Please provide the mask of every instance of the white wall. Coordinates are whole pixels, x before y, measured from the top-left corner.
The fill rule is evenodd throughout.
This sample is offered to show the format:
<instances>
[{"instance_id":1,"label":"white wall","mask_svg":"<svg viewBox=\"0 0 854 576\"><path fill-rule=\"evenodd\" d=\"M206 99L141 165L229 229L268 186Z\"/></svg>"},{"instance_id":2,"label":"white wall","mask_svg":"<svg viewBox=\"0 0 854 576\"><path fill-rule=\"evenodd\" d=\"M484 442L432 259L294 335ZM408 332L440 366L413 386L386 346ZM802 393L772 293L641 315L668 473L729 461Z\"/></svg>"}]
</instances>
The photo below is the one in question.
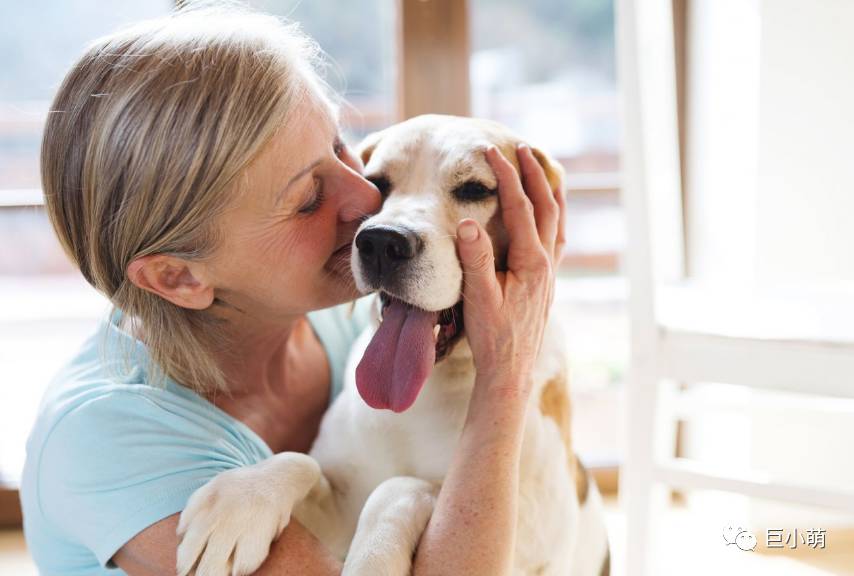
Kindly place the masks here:
<instances>
[{"instance_id":1,"label":"white wall","mask_svg":"<svg viewBox=\"0 0 854 576\"><path fill-rule=\"evenodd\" d=\"M687 30L688 41L686 122L689 128L686 144L687 157L686 208L688 268L692 276L704 281L718 283L752 281L754 272L758 154L759 110L759 53L760 39L759 0L696 0L689 3Z\"/></svg>"},{"instance_id":2,"label":"white wall","mask_svg":"<svg viewBox=\"0 0 854 576\"><path fill-rule=\"evenodd\" d=\"M854 7L853 0L693 0L689 10L688 142L687 215L690 269L697 279L713 283L748 283L766 287L796 284L822 288L854 283ZM747 403L749 420L705 418L694 422L686 444L690 455L715 462L723 451L731 463L747 459L752 467L796 482L854 485L854 458L847 453L854 438L854 409L851 402L805 402L775 403L765 394L753 393ZM760 527L815 528L809 521L835 524L843 520L826 512L755 501L750 504L751 521ZM743 432L749 442L725 442Z\"/></svg>"},{"instance_id":3,"label":"white wall","mask_svg":"<svg viewBox=\"0 0 854 576\"><path fill-rule=\"evenodd\" d=\"M761 284L823 286L854 282L854 92L854 3L850 0L762 0L761 11L759 169L756 248L757 279ZM752 465L800 482L848 486L854 485L854 459L849 452L854 435L854 415L851 402L833 401L824 410L820 405L787 410L763 411L753 419ZM786 509L765 501L752 504L752 517L768 526L788 521L790 528L806 525L810 519L833 526L847 521L834 515L800 508ZM757 394L753 403L760 406L764 398Z\"/></svg>"},{"instance_id":4,"label":"white wall","mask_svg":"<svg viewBox=\"0 0 854 576\"><path fill-rule=\"evenodd\" d=\"M854 281L854 113L854 2L846 0L763 0L760 93L760 135L757 259L759 280L768 283L799 283Z\"/></svg>"}]
</instances>

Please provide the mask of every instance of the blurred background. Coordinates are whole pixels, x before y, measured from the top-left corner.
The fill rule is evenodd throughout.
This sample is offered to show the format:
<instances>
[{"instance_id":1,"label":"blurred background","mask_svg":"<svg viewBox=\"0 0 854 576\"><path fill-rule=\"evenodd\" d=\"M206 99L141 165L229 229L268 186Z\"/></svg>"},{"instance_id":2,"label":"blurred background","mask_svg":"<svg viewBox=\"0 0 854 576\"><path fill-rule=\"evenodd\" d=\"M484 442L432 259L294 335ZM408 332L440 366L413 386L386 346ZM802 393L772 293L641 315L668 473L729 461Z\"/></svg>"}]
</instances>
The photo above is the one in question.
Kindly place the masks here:
<instances>
[{"instance_id":1,"label":"blurred background","mask_svg":"<svg viewBox=\"0 0 854 576\"><path fill-rule=\"evenodd\" d=\"M300 22L328 54L327 81L344 96L343 123L350 143L405 118L431 111L499 120L559 160L568 171L567 249L559 271L555 310L563 319L570 362L575 446L607 497L617 574L854 574L854 498L835 487L853 485L854 404L843 392L854 394L848 316L854 264L851 254L854 177L850 137L854 130L854 70L850 67L854 2L836 0L252 0L251 6ZM67 262L41 207L38 162L41 131L53 94L67 69L90 41L125 24L166 14L176 6L172 0L66 0L0 4L0 526L0 573L33 574L20 534L16 487L23 464L25 440L44 386L104 316L106 304ZM791 378L779 389L710 369L759 357L749 344L781 344L761 360L771 366L793 341L834 350L841 358L814 356L828 371L802 372L842 383L827 394L814 395L812 378ZM702 347L689 348L689 369L666 372L680 352L659 342L667 334L728 339L733 355L704 355ZM752 553L727 544L721 531L731 523L753 531L759 544ZM766 536L778 528L801 546L777 548ZM806 545L807 530L825 530L825 547ZM699 465L672 473L661 461Z\"/></svg>"}]
</instances>

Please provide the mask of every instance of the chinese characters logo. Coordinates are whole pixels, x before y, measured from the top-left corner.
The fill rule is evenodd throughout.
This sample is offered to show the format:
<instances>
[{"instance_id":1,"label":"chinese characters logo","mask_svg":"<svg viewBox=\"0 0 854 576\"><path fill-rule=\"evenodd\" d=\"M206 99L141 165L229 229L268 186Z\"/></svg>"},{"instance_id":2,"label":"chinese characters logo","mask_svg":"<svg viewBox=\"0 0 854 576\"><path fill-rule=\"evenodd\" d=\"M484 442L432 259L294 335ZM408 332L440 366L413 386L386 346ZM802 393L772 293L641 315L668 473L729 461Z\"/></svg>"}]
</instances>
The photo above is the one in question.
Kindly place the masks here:
<instances>
[{"instance_id":1,"label":"chinese characters logo","mask_svg":"<svg viewBox=\"0 0 854 576\"><path fill-rule=\"evenodd\" d=\"M796 549L800 544L813 549L826 549L826 529L814 529L800 530L796 528L790 531L782 529L770 529L766 530L765 545L767 549L781 549L785 548ZM723 537L727 546L734 545L742 551L755 551L757 544L757 539L750 531L743 528L730 525L723 528Z\"/></svg>"},{"instance_id":2,"label":"chinese characters logo","mask_svg":"<svg viewBox=\"0 0 854 576\"><path fill-rule=\"evenodd\" d=\"M785 548L796 549L799 543L799 532L796 527L793 531L787 531L783 529L768 529L766 535L766 548ZM826 545L826 529L809 529L800 531L800 543L808 547L815 549L824 549Z\"/></svg>"}]
</instances>

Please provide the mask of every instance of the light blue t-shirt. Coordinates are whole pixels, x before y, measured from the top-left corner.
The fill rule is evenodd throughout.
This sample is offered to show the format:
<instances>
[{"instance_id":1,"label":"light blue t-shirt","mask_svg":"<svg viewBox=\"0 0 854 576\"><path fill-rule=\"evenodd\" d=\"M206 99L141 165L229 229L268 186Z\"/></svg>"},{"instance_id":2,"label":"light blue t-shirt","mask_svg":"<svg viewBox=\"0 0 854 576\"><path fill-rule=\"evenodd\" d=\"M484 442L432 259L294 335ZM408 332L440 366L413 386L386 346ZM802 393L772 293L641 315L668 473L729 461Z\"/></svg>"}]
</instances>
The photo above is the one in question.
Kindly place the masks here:
<instances>
[{"instance_id":1,"label":"light blue t-shirt","mask_svg":"<svg viewBox=\"0 0 854 576\"><path fill-rule=\"evenodd\" d=\"M155 522L182 510L190 495L220 472L256 463L272 455L270 448L248 427L191 390L167 379L164 384L152 385L148 374L149 356L143 344L118 328L116 315L86 342L75 358L62 369L46 391L27 444L27 457L20 488L25 533L30 551L42 575L78 575L125 574L108 561L131 538ZM348 352L356 337L368 322L370 299L361 299L353 309L347 304L307 315L327 354L332 374L332 398L340 391Z\"/></svg>"}]
</instances>

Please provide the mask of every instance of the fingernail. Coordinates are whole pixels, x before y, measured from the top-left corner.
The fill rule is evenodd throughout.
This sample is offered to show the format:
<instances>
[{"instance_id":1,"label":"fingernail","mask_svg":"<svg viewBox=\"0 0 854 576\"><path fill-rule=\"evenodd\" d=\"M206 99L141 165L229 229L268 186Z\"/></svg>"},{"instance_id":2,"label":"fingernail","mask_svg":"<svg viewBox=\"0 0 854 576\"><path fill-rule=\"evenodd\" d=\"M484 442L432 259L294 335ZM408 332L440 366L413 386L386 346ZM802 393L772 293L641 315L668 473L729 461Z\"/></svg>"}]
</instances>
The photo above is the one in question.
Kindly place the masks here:
<instances>
[{"instance_id":1,"label":"fingernail","mask_svg":"<svg viewBox=\"0 0 854 576\"><path fill-rule=\"evenodd\" d=\"M472 242L477 239L479 234L477 226L473 222L469 221L466 221L461 223L458 229L458 237L462 240L466 242Z\"/></svg>"}]
</instances>

